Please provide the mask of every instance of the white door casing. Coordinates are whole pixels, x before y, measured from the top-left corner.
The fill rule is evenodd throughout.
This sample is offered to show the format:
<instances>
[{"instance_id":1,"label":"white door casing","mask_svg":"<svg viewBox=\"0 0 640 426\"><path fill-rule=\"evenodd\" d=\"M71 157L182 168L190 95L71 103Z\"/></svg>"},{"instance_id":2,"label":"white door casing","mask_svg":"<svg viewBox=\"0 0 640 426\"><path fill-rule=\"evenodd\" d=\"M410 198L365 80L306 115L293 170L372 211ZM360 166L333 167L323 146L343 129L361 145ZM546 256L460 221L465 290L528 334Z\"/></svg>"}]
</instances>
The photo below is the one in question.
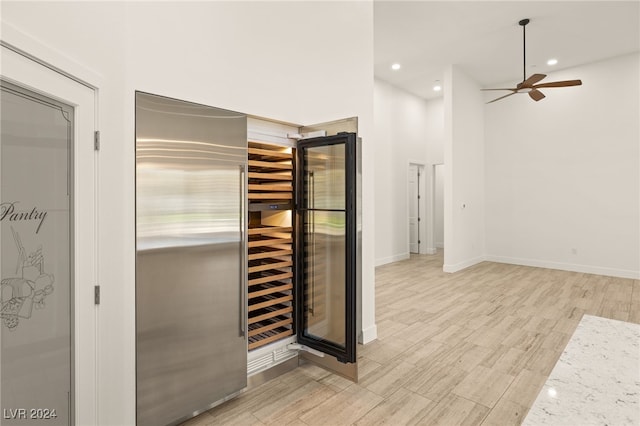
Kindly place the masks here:
<instances>
[{"instance_id":1,"label":"white door casing","mask_svg":"<svg viewBox=\"0 0 640 426\"><path fill-rule=\"evenodd\" d=\"M97 155L93 143L96 126L96 94L95 90L3 45L1 49L1 65L0 74L4 80L74 107L75 123L74 131L73 182L73 243L74 251L73 266L74 288L73 335L73 353L74 363L72 370L75 397L74 401L75 423L79 425L97 424L97 335L96 337L98 311L94 302L94 287L97 283L97 227L96 203L97 195Z\"/></svg>"}]
</instances>

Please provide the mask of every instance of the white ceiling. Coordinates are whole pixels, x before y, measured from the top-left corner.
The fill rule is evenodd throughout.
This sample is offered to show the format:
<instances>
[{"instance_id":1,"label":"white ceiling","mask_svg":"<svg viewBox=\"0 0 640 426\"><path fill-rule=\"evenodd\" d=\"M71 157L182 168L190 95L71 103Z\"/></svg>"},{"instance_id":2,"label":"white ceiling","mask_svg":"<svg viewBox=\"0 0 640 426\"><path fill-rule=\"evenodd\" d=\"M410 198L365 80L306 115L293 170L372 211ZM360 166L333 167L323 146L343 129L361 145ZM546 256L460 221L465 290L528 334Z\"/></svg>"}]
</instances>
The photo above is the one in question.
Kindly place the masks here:
<instances>
[{"instance_id":1,"label":"white ceiling","mask_svg":"<svg viewBox=\"0 0 640 426\"><path fill-rule=\"evenodd\" d=\"M501 83L522 81L523 68L522 47L522 28L517 21L528 17L531 21L526 28L527 52L527 75L556 71L640 50L640 1L497 1L376 1L374 5L374 57L376 77L421 97L429 99L442 95L432 90L435 80L442 80L446 65L455 64L484 87ZM547 66L546 60L553 57L560 61L554 66ZM399 71L390 70L393 63L400 63L402 67Z\"/></svg>"}]
</instances>

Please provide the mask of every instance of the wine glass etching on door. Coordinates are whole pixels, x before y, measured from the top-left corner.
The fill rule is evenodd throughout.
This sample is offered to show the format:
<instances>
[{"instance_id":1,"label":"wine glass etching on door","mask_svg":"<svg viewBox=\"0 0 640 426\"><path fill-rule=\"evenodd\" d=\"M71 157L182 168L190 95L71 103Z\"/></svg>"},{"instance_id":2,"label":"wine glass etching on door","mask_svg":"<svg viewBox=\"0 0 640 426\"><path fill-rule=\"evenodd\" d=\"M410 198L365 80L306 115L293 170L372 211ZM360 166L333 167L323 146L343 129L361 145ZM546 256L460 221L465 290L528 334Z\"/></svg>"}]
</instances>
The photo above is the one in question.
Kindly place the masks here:
<instances>
[{"instance_id":1,"label":"wine glass etching on door","mask_svg":"<svg viewBox=\"0 0 640 426\"><path fill-rule=\"evenodd\" d=\"M11 330L15 330L20 323L21 319L26 320L30 319L34 309L43 309L45 305L45 299L53 292L54 275L44 272L44 258L41 245L27 255L21 241L20 236L12 227L11 229L18 253L18 260L14 277L3 278L1 282L1 302L0 315L4 326Z\"/></svg>"}]
</instances>

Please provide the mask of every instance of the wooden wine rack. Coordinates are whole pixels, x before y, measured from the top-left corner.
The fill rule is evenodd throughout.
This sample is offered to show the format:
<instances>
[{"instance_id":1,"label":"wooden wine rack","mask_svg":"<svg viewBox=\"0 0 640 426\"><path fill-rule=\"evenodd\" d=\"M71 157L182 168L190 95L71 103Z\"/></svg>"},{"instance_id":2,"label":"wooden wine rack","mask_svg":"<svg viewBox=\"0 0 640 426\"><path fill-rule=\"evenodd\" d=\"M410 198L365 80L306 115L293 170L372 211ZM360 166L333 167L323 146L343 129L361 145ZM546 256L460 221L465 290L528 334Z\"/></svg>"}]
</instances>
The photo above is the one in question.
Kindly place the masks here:
<instances>
[{"instance_id":1,"label":"wooden wine rack","mask_svg":"<svg viewBox=\"0 0 640 426\"><path fill-rule=\"evenodd\" d=\"M292 210L293 190L293 155L290 149L265 143L249 141L248 156L248 190L249 210L248 251L248 349L252 350L293 334L293 231L289 214L287 223L269 224L263 223L263 212L272 210L275 206L277 210Z\"/></svg>"},{"instance_id":2,"label":"wooden wine rack","mask_svg":"<svg viewBox=\"0 0 640 426\"><path fill-rule=\"evenodd\" d=\"M249 172L248 196L250 204L253 202L265 203L286 201L290 203L293 198L293 161L292 154L290 149L250 141L248 151L249 158L248 162Z\"/></svg>"}]
</instances>

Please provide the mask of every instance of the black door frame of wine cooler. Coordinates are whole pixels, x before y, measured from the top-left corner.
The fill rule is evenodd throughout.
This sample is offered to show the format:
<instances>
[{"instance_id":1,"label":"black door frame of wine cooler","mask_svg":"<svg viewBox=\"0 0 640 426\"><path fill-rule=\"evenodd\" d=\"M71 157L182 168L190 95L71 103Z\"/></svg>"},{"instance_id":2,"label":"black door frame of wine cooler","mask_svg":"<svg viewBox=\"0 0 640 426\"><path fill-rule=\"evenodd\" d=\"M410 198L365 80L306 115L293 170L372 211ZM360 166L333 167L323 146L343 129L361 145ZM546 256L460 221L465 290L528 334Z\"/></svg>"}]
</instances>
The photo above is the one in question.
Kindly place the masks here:
<instances>
[{"instance_id":1,"label":"black door frame of wine cooler","mask_svg":"<svg viewBox=\"0 0 640 426\"><path fill-rule=\"evenodd\" d=\"M356 178L357 168L356 147L357 135L353 133L340 133L334 136L314 138L300 141L297 146L296 153L296 180L295 197L296 201L295 218L295 243L296 251L295 284L296 316L295 322L298 343L302 344L332 356L342 363L355 363L357 338L356 334L357 268ZM307 148L331 145L345 144L345 209L336 211L345 211L345 257L345 347L325 339L312 337L306 334L305 317L305 311L307 307L305 303L304 279L305 243L304 237L305 221L305 213L312 210L331 211L330 209L314 209L305 207L304 155Z\"/></svg>"}]
</instances>

